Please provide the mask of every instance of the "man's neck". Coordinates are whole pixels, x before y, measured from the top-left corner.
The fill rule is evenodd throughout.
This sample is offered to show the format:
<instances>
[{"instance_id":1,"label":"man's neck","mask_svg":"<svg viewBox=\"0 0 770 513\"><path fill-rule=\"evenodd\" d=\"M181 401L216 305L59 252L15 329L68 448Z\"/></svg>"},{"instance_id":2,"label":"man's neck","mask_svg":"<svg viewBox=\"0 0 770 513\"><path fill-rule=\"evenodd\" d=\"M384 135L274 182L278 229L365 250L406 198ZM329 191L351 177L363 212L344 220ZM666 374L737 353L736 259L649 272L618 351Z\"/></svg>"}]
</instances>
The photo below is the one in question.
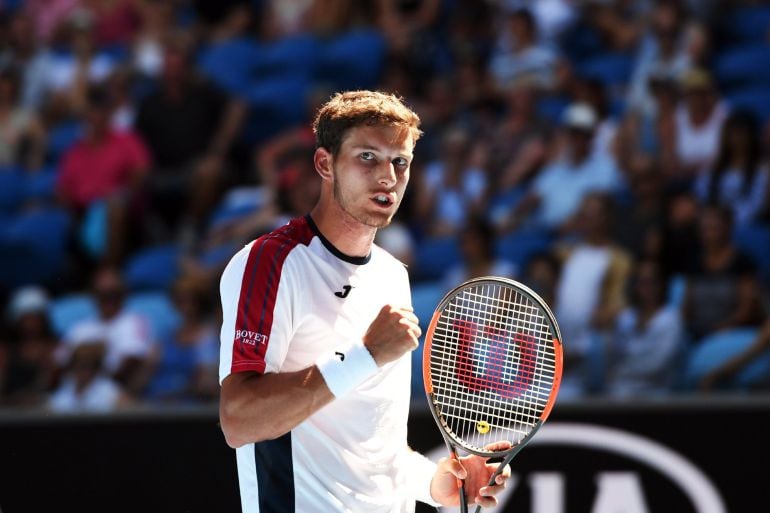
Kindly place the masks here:
<instances>
[{"instance_id":1,"label":"man's neck","mask_svg":"<svg viewBox=\"0 0 770 513\"><path fill-rule=\"evenodd\" d=\"M376 232L376 228L364 225L339 208L336 203L320 201L310 214L318 229L329 242L343 254L354 257L365 257L370 253Z\"/></svg>"}]
</instances>

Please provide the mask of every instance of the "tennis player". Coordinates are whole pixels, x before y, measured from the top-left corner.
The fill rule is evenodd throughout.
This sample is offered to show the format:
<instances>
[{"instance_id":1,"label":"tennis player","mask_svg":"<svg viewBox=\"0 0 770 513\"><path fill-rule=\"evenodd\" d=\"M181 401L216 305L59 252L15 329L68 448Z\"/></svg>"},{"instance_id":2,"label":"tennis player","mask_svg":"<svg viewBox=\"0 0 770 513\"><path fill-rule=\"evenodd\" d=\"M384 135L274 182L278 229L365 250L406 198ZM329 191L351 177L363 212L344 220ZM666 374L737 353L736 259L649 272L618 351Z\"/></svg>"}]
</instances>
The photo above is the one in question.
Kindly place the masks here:
<instances>
[{"instance_id":1,"label":"tennis player","mask_svg":"<svg viewBox=\"0 0 770 513\"><path fill-rule=\"evenodd\" d=\"M246 245L233 257L222 274L220 288L223 311L220 363L220 421L227 443L235 448L243 513L411 512L417 500L435 506L458 506L457 478L465 478L468 500L486 507L494 506L510 472L507 468L493 486L486 486L496 466L477 456L441 460L437 465L407 446L407 425L410 395L411 351L417 348L421 331L411 307L410 287L405 266L373 242L377 229L388 225L399 207L408 182L414 146L420 136L419 117L396 96L372 91L338 93L319 109L313 124L316 141L314 166L322 181L320 198L311 212Z\"/></svg>"}]
</instances>

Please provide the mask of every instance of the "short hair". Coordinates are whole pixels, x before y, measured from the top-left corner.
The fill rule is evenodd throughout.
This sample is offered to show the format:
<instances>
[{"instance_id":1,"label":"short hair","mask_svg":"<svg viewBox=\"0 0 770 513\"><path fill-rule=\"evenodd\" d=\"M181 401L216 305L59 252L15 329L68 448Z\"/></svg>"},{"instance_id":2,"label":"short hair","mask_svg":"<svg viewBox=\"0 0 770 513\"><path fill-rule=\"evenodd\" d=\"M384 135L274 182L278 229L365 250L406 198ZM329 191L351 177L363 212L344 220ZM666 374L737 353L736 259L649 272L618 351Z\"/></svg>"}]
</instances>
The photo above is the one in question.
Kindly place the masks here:
<instances>
[{"instance_id":1,"label":"short hair","mask_svg":"<svg viewBox=\"0 0 770 513\"><path fill-rule=\"evenodd\" d=\"M318 111L312 125L313 131L315 135L317 148L324 148L336 156L348 131L352 128L363 125L370 126L390 126L409 131L415 143L423 133L419 128L420 122L419 116L405 105L402 98L393 94L376 91L358 90L338 93L334 94Z\"/></svg>"}]
</instances>

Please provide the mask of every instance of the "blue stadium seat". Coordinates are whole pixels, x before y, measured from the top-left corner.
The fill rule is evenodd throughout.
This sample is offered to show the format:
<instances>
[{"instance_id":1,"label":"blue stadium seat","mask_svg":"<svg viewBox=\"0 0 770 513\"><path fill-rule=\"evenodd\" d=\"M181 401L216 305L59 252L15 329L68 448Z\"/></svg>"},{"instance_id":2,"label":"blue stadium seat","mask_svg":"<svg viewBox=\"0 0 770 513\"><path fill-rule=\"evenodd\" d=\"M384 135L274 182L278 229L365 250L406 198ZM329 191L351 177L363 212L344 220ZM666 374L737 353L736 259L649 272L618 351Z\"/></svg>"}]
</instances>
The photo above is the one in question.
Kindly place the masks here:
<instances>
[{"instance_id":1,"label":"blue stadium seat","mask_svg":"<svg viewBox=\"0 0 770 513\"><path fill-rule=\"evenodd\" d=\"M169 336L172 332L180 323L180 316L167 293L160 291L144 291L131 293L126 299L125 307L127 311L141 315L149 322L154 339L160 339Z\"/></svg>"},{"instance_id":2,"label":"blue stadium seat","mask_svg":"<svg viewBox=\"0 0 770 513\"><path fill-rule=\"evenodd\" d=\"M79 138L82 134L82 124L76 120L67 120L54 125L48 132L46 144L48 152L47 158L47 162L54 165L58 164L62 156Z\"/></svg>"},{"instance_id":3,"label":"blue stadium seat","mask_svg":"<svg viewBox=\"0 0 770 513\"><path fill-rule=\"evenodd\" d=\"M731 42L736 43L758 43L767 42L768 34L770 30L770 5L757 5L751 6L750 5L734 7L731 12L726 16L724 25L726 38Z\"/></svg>"},{"instance_id":4,"label":"blue stadium seat","mask_svg":"<svg viewBox=\"0 0 770 513\"><path fill-rule=\"evenodd\" d=\"M217 86L228 93L237 95L246 89L256 76L261 57L261 51L256 41L251 38L250 37L235 38L208 46L201 51L197 60L197 64L202 73Z\"/></svg>"},{"instance_id":5,"label":"blue stadium seat","mask_svg":"<svg viewBox=\"0 0 770 513\"><path fill-rule=\"evenodd\" d=\"M686 357L684 369L683 383L685 390L692 390L696 388L700 379L708 373L727 360L743 351L754 342L759 332L758 328L749 327L723 331L712 334L699 341ZM770 351L766 351L742 370L736 376L728 386L734 390L746 390L758 385L768 383L770 375Z\"/></svg>"},{"instance_id":6,"label":"blue stadium seat","mask_svg":"<svg viewBox=\"0 0 770 513\"><path fill-rule=\"evenodd\" d=\"M281 75L312 77L316 68L321 50L321 42L314 36L310 34L299 34L281 38L277 40L264 44L260 48L260 56L255 70L257 78L269 76L283 76Z\"/></svg>"},{"instance_id":7,"label":"blue stadium seat","mask_svg":"<svg viewBox=\"0 0 770 513\"><path fill-rule=\"evenodd\" d=\"M527 265L531 257L540 252L548 249L553 241L552 237L546 230L527 229L522 230L518 230L499 238L496 244L496 252L497 256L511 261L516 265L519 270L523 271Z\"/></svg>"},{"instance_id":8,"label":"blue stadium seat","mask_svg":"<svg viewBox=\"0 0 770 513\"><path fill-rule=\"evenodd\" d=\"M93 299L89 294L83 293L70 293L53 299L49 307L48 313L54 330L57 335L62 336L76 323L83 320L96 318L98 315L97 307Z\"/></svg>"},{"instance_id":9,"label":"blue stadium seat","mask_svg":"<svg viewBox=\"0 0 770 513\"><path fill-rule=\"evenodd\" d=\"M770 84L770 67L762 64L770 62L770 45L762 44L753 44L734 48L729 48L721 51L715 56L713 68L715 77L720 86L728 92L738 87L742 88L753 85L768 88Z\"/></svg>"},{"instance_id":10,"label":"blue stadium seat","mask_svg":"<svg viewBox=\"0 0 770 513\"><path fill-rule=\"evenodd\" d=\"M435 280L440 279L447 270L461 261L461 254L457 237L451 237L433 238L428 238L421 241L416 246L414 272L412 278L415 282Z\"/></svg>"},{"instance_id":11,"label":"blue stadium seat","mask_svg":"<svg viewBox=\"0 0 770 513\"><path fill-rule=\"evenodd\" d=\"M132 291L164 291L168 289L176 278L178 273L179 259L181 255L179 247L173 244L164 244L156 246L144 248L130 255L124 267L124 277L127 287Z\"/></svg>"},{"instance_id":12,"label":"blue stadium seat","mask_svg":"<svg viewBox=\"0 0 770 513\"><path fill-rule=\"evenodd\" d=\"M633 56L623 53L613 52L615 53L604 53L587 58L578 64L577 69L577 73L581 76L593 79L597 79L604 83L607 87L622 86L628 83L633 69Z\"/></svg>"},{"instance_id":13,"label":"blue stadium seat","mask_svg":"<svg viewBox=\"0 0 770 513\"><path fill-rule=\"evenodd\" d=\"M28 284L45 284L57 277L63 271L67 258L67 249L71 220L67 210L55 207L49 207L18 214L6 219L0 226L0 247L4 248L0 254L0 283L10 286L18 286Z\"/></svg>"},{"instance_id":14,"label":"blue stadium seat","mask_svg":"<svg viewBox=\"0 0 770 513\"><path fill-rule=\"evenodd\" d=\"M734 230L733 238L737 246L749 255L754 260L758 267L761 278L764 283L770 284L770 225L757 223L745 226L737 226Z\"/></svg>"},{"instance_id":15,"label":"blue stadium seat","mask_svg":"<svg viewBox=\"0 0 770 513\"><path fill-rule=\"evenodd\" d=\"M39 202L44 204L53 202L55 199L55 190L57 175L57 169L51 166L43 168L33 172L26 173L24 181L23 192L23 197L25 201Z\"/></svg>"},{"instance_id":16,"label":"blue stadium seat","mask_svg":"<svg viewBox=\"0 0 770 513\"><path fill-rule=\"evenodd\" d=\"M726 95L727 103L734 109L747 109L755 114L761 126L770 121L770 80L767 85L763 87L754 86L749 88L730 91Z\"/></svg>"},{"instance_id":17,"label":"blue stadium seat","mask_svg":"<svg viewBox=\"0 0 770 513\"><path fill-rule=\"evenodd\" d=\"M308 107L307 100L312 85L307 78L300 76L277 76L275 77L265 77L254 83L244 92L242 97L246 102L249 110L244 130L244 136L247 141L257 143L298 124L306 122L308 115Z\"/></svg>"},{"instance_id":18,"label":"blue stadium seat","mask_svg":"<svg viewBox=\"0 0 770 513\"><path fill-rule=\"evenodd\" d=\"M14 168L5 168L0 170L0 213L8 214L15 212L20 205L22 200L25 183L23 174L18 170Z\"/></svg>"},{"instance_id":19,"label":"blue stadium seat","mask_svg":"<svg viewBox=\"0 0 770 513\"><path fill-rule=\"evenodd\" d=\"M324 42L318 62L316 80L329 84L339 89L353 89L374 87L379 83L385 60L385 54L387 46L384 37L378 30L359 29L344 33Z\"/></svg>"}]
</instances>

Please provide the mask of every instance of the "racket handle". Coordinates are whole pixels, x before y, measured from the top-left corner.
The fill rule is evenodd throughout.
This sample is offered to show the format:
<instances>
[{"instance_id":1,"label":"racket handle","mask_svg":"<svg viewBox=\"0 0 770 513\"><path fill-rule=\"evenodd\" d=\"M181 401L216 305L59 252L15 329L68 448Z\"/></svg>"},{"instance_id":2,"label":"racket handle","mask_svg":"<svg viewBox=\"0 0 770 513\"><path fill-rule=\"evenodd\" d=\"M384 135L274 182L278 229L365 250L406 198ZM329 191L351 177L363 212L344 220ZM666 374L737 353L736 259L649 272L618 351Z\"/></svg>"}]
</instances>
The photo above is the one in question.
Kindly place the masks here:
<instances>
[{"instance_id":1,"label":"racket handle","mask_svg":"<svg viewBox=\"0 0 770 513\"><path fill-rule=\"evenodd\" d=\"M468 513L468 509L466 493L464 487L464 482L461 478L456 478L457 485L460 501L460 513ZM458 460L458 457L453 447L451 451L451 456L453 459Z\"/></svg>"},{"instance_id":2,"label":"racket handle","mask_svg":"<svg viewBox=\"0 0 770 513\"><path fill-rule=\"evenodd\" d=\"M503 461L498 467L492 475L488 483L488 486L495 484L495 480L498 475L502 472L507 463ZM475 513L480 513L481 509L482 509L481 505L477 505L476 510L475 508Z\"/></svg>"}]
</instances>

